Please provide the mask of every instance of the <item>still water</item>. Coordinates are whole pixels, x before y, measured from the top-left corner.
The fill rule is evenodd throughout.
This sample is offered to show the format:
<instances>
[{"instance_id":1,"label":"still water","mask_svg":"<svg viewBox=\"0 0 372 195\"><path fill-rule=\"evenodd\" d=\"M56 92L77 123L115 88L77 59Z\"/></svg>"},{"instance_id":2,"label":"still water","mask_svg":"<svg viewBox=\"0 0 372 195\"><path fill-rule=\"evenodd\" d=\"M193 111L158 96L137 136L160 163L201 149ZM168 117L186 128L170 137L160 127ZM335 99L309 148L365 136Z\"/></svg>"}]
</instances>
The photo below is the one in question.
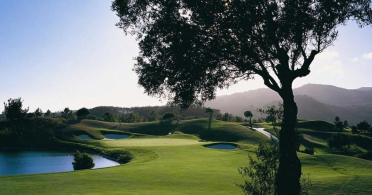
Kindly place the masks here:
<instances>
[{"instance_id":1,"label":"still water","mask_svg":"<svg viewBox=\"0 0 372 195\"><path fill-rule=\"evenodd\" d=\"M229 150L236 149L236 146L232 144L210 144L212 145L207 145L204 147L215 149L220 149Z\"/></svg>"},{"instance_id":2,"label":"still water","mask_svg":"<svg viewBox=\"0 0 372 195\"><path fill-rule=\"evenodd\" d=\"M104 134L104 137L107 139L119 139L128 138L132 135L122 134Z\"/></svg>"},{"instance_id":3,"label":"still water","mask_svg":"<svg viewBox=\"0 0 372 195\"><path fill-rule=\"evenodd\" d=\"M73 171L73 165L72 167L73 157L73 152L50 151L38 150L0 150L0 175L32 174L39 173L47 173L58 172ZM116 166L120 164L116 162L95 154L91 154L95 164L95 167L92 169L107 167Z\"/></svg>"}]
</instances>

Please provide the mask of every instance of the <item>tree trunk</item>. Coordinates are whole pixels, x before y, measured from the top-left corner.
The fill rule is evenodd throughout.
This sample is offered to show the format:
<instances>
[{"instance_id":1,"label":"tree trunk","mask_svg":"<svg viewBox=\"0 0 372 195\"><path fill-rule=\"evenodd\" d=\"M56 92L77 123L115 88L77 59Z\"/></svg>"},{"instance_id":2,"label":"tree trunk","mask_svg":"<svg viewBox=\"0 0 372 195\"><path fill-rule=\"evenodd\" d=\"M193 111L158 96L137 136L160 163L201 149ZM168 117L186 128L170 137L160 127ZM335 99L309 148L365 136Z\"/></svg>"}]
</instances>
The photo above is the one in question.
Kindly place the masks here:
<instances>
[{"instance_id":1,"label":"tree trunk","mask_svg":"<svg viewBox=\"0 0 372 195\"><path fill-rule=\"evenodd\" d=\"M252 126L251 119L253 117L250 117L250 127L252 130Z\"/></svg>"},{"instance_id":2,"label":"tree trunk","mask_svg":"<svg viewBox=\"0 0 372 195\"><path fill-rule=\"evenodd\" d=\"M301 170L301 164L296 152L295 137L295 129L297 118L298 109L296 104L294 100L294 97L291 85L287 86L283 85L282 90L280 94L283 100L284 106L284 112L283 119L279 136L280 139L279 146L280 155L278 172L276 178L276 195L299 195L301 188L300 184Z\"/></svg>"},{"instance_id":3,"label":"tree trunk","mask_svg":"<svg viewBox=\"0 0 372 195\"><path fill-rule=\"evenodd\" d=\"M208 130L210 130L211 126L212 115L210 115L209 119L209 123Z\"/></svg>"}]
</instances>

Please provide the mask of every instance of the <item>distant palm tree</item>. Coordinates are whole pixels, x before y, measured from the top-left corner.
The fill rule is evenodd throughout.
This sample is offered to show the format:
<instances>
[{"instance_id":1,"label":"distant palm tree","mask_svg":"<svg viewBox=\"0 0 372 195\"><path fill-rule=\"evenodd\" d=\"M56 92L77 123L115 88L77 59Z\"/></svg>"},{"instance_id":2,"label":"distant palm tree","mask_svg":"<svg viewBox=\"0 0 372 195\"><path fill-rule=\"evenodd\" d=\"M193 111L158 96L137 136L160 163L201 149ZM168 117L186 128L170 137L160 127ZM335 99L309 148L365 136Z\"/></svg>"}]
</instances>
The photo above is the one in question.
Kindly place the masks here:
<instances>
[{"instance_id":1,"label":"distant palm tree","mask_svg":"<svg viewBox=\"0 0 372 195\"><path fill-rule=\"evenodd\" d=\"M213 114L213 109L211 108L206 108L206 109L205 113L209 114L209 123L208 130L210 130L211 125L211 121Z\"/></svg>"},{"instance_id":2,"label":"distant palm tree","mask_svg":"<svg viewBox=\"0 0 372 195\"><path fill-rule=\"evenodd\" d=\"M251 111L245 111L244 114L245 117L249 118L250 126L251 129L252 127L252 125L251 120L253 116L253 115Z\"/></svg>"}]
</instances>

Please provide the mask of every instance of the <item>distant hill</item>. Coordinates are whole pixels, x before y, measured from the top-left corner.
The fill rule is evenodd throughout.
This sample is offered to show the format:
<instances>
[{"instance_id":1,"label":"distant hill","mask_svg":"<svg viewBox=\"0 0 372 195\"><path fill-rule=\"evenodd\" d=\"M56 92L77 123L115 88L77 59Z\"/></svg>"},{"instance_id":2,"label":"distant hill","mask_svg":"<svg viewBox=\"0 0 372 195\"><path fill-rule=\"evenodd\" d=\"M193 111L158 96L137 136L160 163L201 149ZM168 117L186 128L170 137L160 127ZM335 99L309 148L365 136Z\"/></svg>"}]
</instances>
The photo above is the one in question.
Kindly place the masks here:
<instances>
[{"instance_id":1,"label":"distant hill","mask_svg":"<svg viewBox=\"0 0 372 195\"><path fill-rule=\"evenodd\" d=\"M368 87L356 89L346 89L329 85L308 84L294 90L295 95L307 95L314 98L314 99L323 103L338 106L345 107L364 106L368 106L372 107L372 88L366 88Z\"/></svg>"},{"instance_id":2,"label":"distant hill","mask_svg":"<svg viewBox=\"0 0 372 195\"><path fill-rule=\"evenodd\" d=\"M363 87L356 90L365 91L372 91L372 87Z\"/></svg>"},{"instance_id":3,"label":"distant hill","mask_svg":"<svg viewBox=\"0 0 372 195\"><path fill-rule=\"evenodd\" d=\"M308 84L298 88L294 89L295 99L299 109L298 119L314 120L318 119L332 122L337 115L343 120L347 119L350 124L356 124L362 120L366 120L372 123L372 88L362 88L353 90L345 89L329 85ZM251 110L256 119L261 116L255 110L259 108L265 108L270 105L276 105L282 100L276 93L269 89L258 89L230 95L219 96L214 100L207 102L205 106L219 109L222 113L227 112L236 115L243 116L243 112L247 110Z\"/></svg>"}]
</instances>

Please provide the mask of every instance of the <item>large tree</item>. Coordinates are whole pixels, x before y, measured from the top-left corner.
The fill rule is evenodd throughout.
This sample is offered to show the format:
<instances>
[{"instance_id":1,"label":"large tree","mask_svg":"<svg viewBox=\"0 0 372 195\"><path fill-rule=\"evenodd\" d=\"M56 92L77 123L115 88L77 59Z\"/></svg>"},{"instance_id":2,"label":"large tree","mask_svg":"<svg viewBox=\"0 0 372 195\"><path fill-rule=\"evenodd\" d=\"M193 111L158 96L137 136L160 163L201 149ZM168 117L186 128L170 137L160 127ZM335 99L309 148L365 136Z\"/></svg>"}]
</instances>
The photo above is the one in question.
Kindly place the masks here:
<instances>
[{"instance_id":1,"label":"large tree","mask_svg":"<svg viewBox=\"0 0 372 195\"><path fill-rule=\"evenodd\" d=\"M139 84L143 86L149 95L157 95L170 97L173 102L186 108L191 105L215 98L216 87L223 88L243 79L250 79L257 75L262 77L265 85L279 94L283 100L284 106L284 117L280 134L280 163L276 181L276 194L299 194L300 188L301 165L296 153L295 144L295 127L298 110L293 96L292 83L297 78L307 76L310 72L310 66L316 55L323 51L335 41L338 34L337 27L344 24L349 20L354 20L361 26L369 25L372 21L371 0L216 0L115 0L112 4L112 10L116 12L121 21L116 24L127 33L136 35L139 42L140 52L135 66L135 70L139 77Z\"/></svg>"},{"instance_id":2,"label":"large tree","mask_svg":"<svg viewBox=\"0 0 372 195\"><path fill-rule=\"evenodd\" d=\"M80 119L85 119L90 113L89 109L88 109L84 107L80 109L76 112L77 117Z\"/></svg>"},{"instance_id":3,"label":"large tree","mask_svg":"<svg viewBox=\"0 0 372 195\"><path fill-rule=\"evenodd\" d=\"M30 108L24 109L23 108L23 101L21 98L17 98L15 99L8 99L8 103L5 103L4 101L4 114L7 119L11 121L16 120L24 119L26 116L29 109Z\"/></svg>"}]
</instances>

